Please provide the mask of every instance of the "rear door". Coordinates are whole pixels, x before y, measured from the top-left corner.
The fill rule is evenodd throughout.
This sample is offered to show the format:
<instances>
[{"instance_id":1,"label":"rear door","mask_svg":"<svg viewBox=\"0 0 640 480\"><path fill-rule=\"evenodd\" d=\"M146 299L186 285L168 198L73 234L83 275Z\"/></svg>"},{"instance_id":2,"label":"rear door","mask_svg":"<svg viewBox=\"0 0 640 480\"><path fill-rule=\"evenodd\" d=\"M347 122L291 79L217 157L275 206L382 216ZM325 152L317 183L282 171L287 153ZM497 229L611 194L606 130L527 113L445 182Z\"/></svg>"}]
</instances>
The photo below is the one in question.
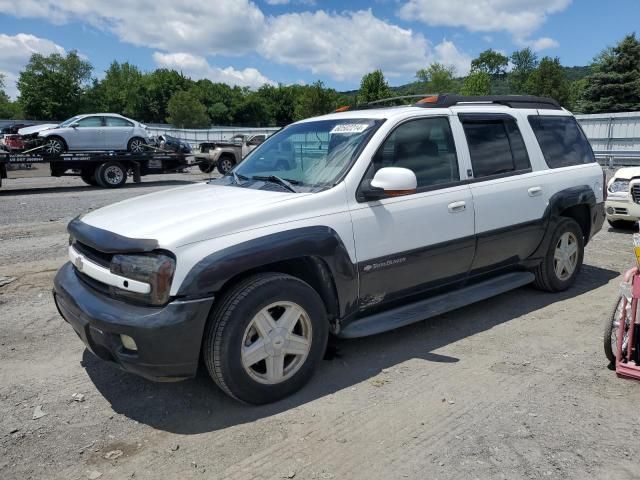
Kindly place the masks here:
<instances>
[{"instance_id":1,"label":"rear door","mask_svg":"<svg viewBox=\"0 0 640 480\"><path fill-rule=\"evenodd\" d=\"M512 265L530 256L539 244L544 232L543 218L546 206L544 185L540 176L532 172L531 161L519 125L518 112L510 113L458 113L458 120L461 124L466 138L472 177L470 184L475 210L475 230L477 241L477 248L472 267L472 274Z\"/></svg>"},{"instance_id":2,"label":"rear door","mask_svg":"<svg viewBox=\"0 0 640 480\"><path fill-rule=\"evenodd\" d=\"M357 196L350 203L360 280L360 309L368 307L464 279L471 264L475 248L474 229L474 210L470 187L461 179L457 153L448 116L414 118L405 121L392 130L373 157L361 183L371 179L380 168L392 166L411 169L416 175L418 189L414 194L371 201Z\"/></svg>"},{"instance_id":3,"label":"rear door","mask_svg":"<svg viewBox=\"0 0 640 480\"><path fill-rule=\"evenodd\" d=\"M105 148L111 150L126 150L129 139L132 137L134 125L133 123L123 118L119 117L105 116L105 127L104 131L105 137Z\"/></svg>"}]
</instances>

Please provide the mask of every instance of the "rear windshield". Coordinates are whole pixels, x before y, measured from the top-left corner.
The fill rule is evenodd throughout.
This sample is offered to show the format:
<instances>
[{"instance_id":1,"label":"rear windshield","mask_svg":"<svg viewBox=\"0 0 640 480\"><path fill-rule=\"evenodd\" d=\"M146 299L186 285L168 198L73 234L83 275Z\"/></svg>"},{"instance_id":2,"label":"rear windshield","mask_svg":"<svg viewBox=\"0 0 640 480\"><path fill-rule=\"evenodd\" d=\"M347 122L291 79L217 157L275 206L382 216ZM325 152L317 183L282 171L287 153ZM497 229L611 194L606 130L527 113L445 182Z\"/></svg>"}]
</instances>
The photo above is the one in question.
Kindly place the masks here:
<instances>
[{"instance_id":1,"label":"rear windshield","mask_svg":"<svg viewBox=\"0 0 640 480\"><path fill-rule=\"evenodd\" d=\"M591 146L574 117L566 116L528 116L529 122L535 134L547 164L551 168L558 168L596 162Z\"/></svg>"}]
</instances>

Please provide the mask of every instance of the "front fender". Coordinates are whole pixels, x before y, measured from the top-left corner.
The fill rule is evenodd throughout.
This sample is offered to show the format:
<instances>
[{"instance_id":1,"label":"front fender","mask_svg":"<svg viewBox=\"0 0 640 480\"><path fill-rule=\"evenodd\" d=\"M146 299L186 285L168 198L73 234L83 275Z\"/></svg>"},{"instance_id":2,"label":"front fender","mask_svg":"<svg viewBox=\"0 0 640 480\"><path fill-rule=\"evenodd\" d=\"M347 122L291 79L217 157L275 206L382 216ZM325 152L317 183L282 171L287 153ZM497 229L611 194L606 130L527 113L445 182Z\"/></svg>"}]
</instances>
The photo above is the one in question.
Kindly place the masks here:
<instances>
[{"instance_id":1,"label":"front fender","mask_svg":"<svg viewBox=\"0 0 640 480\"><path fill-rule=\"evenodd\" d=\"M244 242L222 249L203 258L194 265L186 275L177 292L178 297L197 298L211 295L220 291L228 281L242 274L278 262L301 258L321 259L328 266L337 294L341 318L351 312L357 304L358 284L357 269L340 237L332 228L325 226L312 226L299 228L271 234Z\"/></svg>"}]
</instances>

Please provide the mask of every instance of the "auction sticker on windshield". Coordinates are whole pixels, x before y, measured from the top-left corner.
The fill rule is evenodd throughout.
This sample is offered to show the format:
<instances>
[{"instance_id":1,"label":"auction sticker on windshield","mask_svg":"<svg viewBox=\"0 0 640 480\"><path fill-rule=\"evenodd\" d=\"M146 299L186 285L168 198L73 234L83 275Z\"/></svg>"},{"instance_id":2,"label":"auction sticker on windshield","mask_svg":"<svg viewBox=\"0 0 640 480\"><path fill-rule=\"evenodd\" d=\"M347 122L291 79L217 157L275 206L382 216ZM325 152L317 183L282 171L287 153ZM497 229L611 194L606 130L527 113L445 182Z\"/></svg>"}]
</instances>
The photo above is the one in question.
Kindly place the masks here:
<instances>
[{"instance_id":1,"label":"auction sticker on windshield","mask_svg":"<svg viewBox=\"0 0 640 480\"><path fill-rule=\"evenodd\" d=\"M330 134L344 134L361 133L371 126L369 124L353 123L348 123L344 124L339 124L334 127L330 132Z\"/></svg>"}]
</instances>

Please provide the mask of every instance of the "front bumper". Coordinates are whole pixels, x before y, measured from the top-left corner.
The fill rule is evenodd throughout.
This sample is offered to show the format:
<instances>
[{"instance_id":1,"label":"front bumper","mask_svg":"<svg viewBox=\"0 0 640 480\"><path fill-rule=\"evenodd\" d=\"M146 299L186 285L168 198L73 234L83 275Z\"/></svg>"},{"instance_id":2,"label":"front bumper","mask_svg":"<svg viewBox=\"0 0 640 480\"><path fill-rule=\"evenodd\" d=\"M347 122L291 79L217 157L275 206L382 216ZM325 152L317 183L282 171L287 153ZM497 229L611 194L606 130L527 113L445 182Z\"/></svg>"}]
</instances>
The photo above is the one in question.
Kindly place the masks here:
<instances>
[{"instance_id":1,"label":"front bumper","mask_svg":"<svg viewBox=\"0 0 640 480\"><path fill-rule=\"evenodd\" d=\"M605 202L605 210L607 219L614 221L619 220L632 221L636 221L640 219L640 205L634 202L628 197L621 197L617 198L610 195Z\"/></svg>"},{"instance_id":2,"label":"front bumper","mask_svg":"<svg viewBox=\"0 0 640 480\"><path fill-rule=\"evenodd\" d=\"M101 359L113 363L123 369L154 381L175 381L195 376L198 366L203 333L210 309L214 301L212 297L189 301L174 301L161 308L134 305L108 297L92 288L79 277L71 263L66 263L55 276L53 295L59 313L69 323L91 352ZM138 346L136 351L125 349L120 338L121 333L132 337Z\"/></svg>"}]
</instances>

